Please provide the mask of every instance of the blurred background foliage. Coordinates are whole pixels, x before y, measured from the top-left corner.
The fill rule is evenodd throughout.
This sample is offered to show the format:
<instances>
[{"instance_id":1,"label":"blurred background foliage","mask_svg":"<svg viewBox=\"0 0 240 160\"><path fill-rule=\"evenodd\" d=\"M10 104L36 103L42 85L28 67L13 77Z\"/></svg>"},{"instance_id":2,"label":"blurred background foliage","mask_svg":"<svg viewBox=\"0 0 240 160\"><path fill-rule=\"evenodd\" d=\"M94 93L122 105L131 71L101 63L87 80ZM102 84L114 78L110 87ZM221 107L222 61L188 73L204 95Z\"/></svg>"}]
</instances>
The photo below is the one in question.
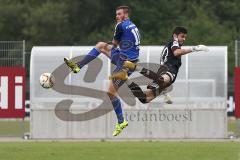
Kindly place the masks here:
<instances>
[{"instance_id":1,"label":"blurred background foliage","mask_svg":"<svg viewBox=\"0 0 240 160\"><path fill-rule=\"evenodd\" d=\"M147 0L116 0L112 1L104 0L43 0L39 1L31 0L0 0L0 40L26 40L27 50L30 53L32 46L40 45L93 45L99 41L108 41L112 39L115 23L115 8L119 5L128 5L132 8L131 19L138 27L141 34L141 45L164 45L170 39L172 31L175 26L185 26L188 30L188 38L185 45L195 45L199 44L214 45L224 45L228 46L229 68L229 75L233 77L234 57L234 39L240 39L240 10L239 12L240 4L238 0L207 0L203 1L197 0Z\"/></svg>"}]
</instances>

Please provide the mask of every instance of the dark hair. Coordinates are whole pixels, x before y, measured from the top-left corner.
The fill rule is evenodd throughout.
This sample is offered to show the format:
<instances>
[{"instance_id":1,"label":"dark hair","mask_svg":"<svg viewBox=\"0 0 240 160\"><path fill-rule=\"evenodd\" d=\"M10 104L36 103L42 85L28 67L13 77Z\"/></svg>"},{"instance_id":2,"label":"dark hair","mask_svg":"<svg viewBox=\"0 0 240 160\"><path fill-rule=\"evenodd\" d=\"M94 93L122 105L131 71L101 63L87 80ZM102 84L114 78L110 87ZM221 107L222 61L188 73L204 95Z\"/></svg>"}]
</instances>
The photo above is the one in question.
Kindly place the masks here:
<instances>
[{"instance_id":1,"label":"dark hair","mask_svg":"<svg viewBox=\"0 0 240 160\"><path fill-rule=\"evenodd\" d=\"M116 9L116 10L123 9L124 13L126 13L130 14L130 7L125 5L121 5L123 6L118 6Z\"/></svg>"},{"instance_id":2,"label":"dark hair","mask_svg":"<svg viewBox=\"0 0 240 160\"><path fill-rule=\"evenodd\" d=\"M173 30L173 34L177 34L177 35L181 33L187 34L187 29L185 27L179 26L177 27Z\"/></svg>"}]
</instances>

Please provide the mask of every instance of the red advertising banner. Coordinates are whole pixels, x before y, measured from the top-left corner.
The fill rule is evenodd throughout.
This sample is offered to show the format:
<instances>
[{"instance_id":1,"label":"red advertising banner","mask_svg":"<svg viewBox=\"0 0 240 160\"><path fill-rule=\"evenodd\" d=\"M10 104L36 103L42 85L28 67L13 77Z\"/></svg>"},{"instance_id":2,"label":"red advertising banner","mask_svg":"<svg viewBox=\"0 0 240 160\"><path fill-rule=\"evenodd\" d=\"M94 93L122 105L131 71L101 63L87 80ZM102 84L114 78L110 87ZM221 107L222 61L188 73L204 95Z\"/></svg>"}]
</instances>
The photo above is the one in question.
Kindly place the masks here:
<instances>
[{"instance_id":1,"label":"red advertising banner","mask_svg":"<svg viewBox=\"0 0 240 160\"><path fill-rule=\"evenodd\" d=\"M24 118L25 114L25 88L26 76L26 72L25 68L21 67L0 67L0 118Z\"/></svg>"},{"instance_id":2,"label":"red advertising banner","mask_svg":"<svg viewBox=\"0 0 240 160\"><path fill-rule=\"evenodd\" d=\"M240 118L240 67L236 67L235 69L234 82L234 90L235 96L234 94L235 100L235 116L236 118Z\"/></svg>"}]
</instances>

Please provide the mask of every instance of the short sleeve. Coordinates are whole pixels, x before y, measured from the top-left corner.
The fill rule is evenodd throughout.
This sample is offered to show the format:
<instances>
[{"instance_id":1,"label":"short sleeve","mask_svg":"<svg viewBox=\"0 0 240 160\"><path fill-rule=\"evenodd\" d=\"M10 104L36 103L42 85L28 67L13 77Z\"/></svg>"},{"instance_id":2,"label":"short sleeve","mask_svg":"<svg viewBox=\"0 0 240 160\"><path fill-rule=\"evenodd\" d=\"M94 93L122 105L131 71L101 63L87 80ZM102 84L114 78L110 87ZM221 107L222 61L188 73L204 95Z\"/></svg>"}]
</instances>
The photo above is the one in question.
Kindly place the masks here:
<instances>
[{"instance_id":1,"label":"short sleeve","mask_svg":"<svg viewBox=\"0 0 240 160\"><path fill-rule=\"evenodd\" d=\"M180 49L181 48L178 41L173 41L172 46L171 44L171 49L173 53L176 49Z\"/></svg>"}]
</instances>

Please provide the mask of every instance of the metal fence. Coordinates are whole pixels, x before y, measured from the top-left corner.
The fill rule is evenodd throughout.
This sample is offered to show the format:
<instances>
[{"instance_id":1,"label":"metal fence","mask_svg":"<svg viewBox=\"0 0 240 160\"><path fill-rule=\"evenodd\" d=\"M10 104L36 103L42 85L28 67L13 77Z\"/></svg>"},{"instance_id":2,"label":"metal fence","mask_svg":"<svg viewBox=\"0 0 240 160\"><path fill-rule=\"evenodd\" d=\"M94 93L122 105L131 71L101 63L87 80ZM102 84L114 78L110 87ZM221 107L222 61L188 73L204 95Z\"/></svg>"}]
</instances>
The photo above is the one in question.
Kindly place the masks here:
<instances>
[{"instance_id":1,"label":"metal fence","mask_svg":"<svg viewBox=\"0 0 240 160\"><path fill-rule=\"evenodd\" d=\"M0 67L20 66L25 66L25 40L21 41L0 41Z\"/></svg>"},{"instance_id":2,"label":"metal fence","mask_svg":"<svg viewBox=\"0 0 240 160\"><path fill-rule=\"evenodd\" d=\"M21 41L0 41L0 67L20 67L25 66L25 40ZM1 130L0 133L0 137L7 137L16 136L18 137L23 136L24 133L29 131L29 121L27 121L24 119L16 119L14 118L10 119L2 118L4 119L0 119L0 126Z\"/></svg>"},{"instance_id":3,"label":"metal fence","mask_svg":"<svg viewBox=\"0 0 240 160\"><path fill-rule=\"evenodd\" d=\"M239 40L235 40L235 67L239 67L240 65L240 41Z\"/></svg>"}]
</instances>

